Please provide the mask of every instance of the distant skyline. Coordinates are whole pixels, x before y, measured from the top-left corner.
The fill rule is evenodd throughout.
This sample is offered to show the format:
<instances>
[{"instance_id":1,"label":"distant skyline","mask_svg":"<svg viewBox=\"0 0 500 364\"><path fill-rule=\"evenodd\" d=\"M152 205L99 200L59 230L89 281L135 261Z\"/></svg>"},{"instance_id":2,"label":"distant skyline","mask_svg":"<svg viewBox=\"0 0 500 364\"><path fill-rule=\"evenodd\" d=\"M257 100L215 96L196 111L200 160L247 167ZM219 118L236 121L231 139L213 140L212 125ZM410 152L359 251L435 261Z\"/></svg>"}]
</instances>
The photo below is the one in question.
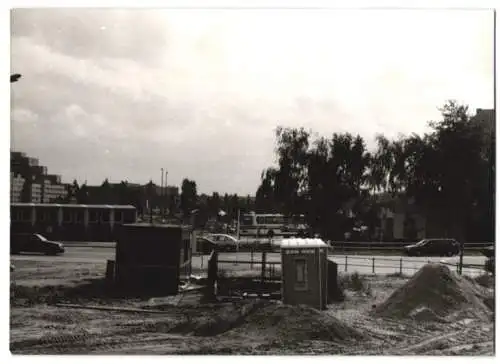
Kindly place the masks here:
<instances>
[{"instance_id":1,"label":"distant skyline","mask_svg":"<svg viewBox=\"0 0 500 364\"><path fill-rule=\"evenodd\" d=\"M327 137L336 132L360 133L372 150L375 134L382 133L391 138L414 132L421 134L427 130L427 121L440 119L438 108L450 99L469 105L471 110L493 108L493 12L486 10L193 10L16 9L11 12L11 73L21 73L23 78L11 85L11 149L38 158L51 174L59 174L67 184L76 179L96 186L107 177L111 183L126 180L135 183L160 182L160 168L168 169L168 184L180 186L183 178L195 179L199 193L255 194L262 170L274 164L275 131L276 126L304 127Z\"/></svg>"}]
</instances>

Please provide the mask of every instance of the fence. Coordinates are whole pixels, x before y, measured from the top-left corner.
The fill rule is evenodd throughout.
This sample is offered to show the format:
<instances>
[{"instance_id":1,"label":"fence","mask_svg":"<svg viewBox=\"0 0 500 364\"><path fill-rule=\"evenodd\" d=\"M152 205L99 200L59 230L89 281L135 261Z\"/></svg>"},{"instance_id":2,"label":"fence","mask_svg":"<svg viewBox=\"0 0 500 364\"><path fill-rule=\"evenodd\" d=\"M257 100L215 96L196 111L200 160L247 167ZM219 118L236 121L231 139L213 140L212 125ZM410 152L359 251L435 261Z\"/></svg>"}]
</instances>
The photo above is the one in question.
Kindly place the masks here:
<instances>
[{"instance_id":1,"label":"fence","mask_svg":"<svg viewBox=\"0 0 500 364\"><path fill-rule=\"evenodd\" d=\"M348 267L361 268L364 273L379 274L393 274L408 275L412 274L421 268L425 264L435 262L447 265L459 272L459 262L453 263L447 262L442 260L438 261L424 258L422 259L414 259L401 257L397 258L393 257L365 257L344 255L344 257L330 258L338 264L340 270L347 272L351 269ZM484 272L484 265L480 264L464 263L462 265L462 272L466 275L476 275Z\"/></svg>"},{"instance_id":2,"label":"fence","mask_svg":"<svg viewBox=\"0 0 500 364\"><path fill-rule=\"evenodd\" d=\"M334 242L330 242L331 250L332 252L345 253L351 251L364 251L371 252L375 251L388 252L401 252L404 246L411 244L410 242L403 243L401 242L372 242L336 241ZM248 237L240 237L240 251L251 251L249 250L259 251L261 247L265 247L271 244L274 250L279 250L281 239L277 238L270 241L269 239L259 239ZM73 241L75 242L62 242L69 247L81 247L104 248L115 248L115 242L79 242ZM478 253L484 248L495 244L493 242L468 242L464 244L464 251L469 252L476 252Z\"/></svg>"},{"instance_id":3,"label":"fence","mask_svg":"<svg viewBox=\"0 0 500 364\"><path fill-rule=\"evenodd\" d=\"M405 246L412 244L412 242L365 242L343 241L336 241L330 243L330 245L334 251L343 253L351 251L365 251L370 252L375 251L388 252L392 252L396 251L401 252ZM464 252L475 252L480 253L481 249L495 244L492 242L468 242L464 244Z\"/></svg>"},{"instance_id":4,"label":"fence","mask_svg":"<svg viewBox=\"0 0 500 364\"><path fill-rule=\"evenodd\" d=\"M346 255L344 256L329 256L329 260L333 261L337 263L339 272L349 273L358 272L361 274L374 274L387 275L396 274L404 276L411 276L423 266L427 263L436 262L447 265L452 269L458 272L459 268L459 263L445 261L425 258L415 259L403 257L370 257ZM273 253L257 253L249 255L248 253L236 253L239 259L234 259L235 254L231 254L229 258L225 258L224 254L220 254L218 262L220 271L224 274L241 277L251 277L266 280L280 279L281 275L281 258L279 254ZM462 268L462 273L465 275L476 276L484 273L484 265L464 262Z\"/></svg>"}]
</instances>

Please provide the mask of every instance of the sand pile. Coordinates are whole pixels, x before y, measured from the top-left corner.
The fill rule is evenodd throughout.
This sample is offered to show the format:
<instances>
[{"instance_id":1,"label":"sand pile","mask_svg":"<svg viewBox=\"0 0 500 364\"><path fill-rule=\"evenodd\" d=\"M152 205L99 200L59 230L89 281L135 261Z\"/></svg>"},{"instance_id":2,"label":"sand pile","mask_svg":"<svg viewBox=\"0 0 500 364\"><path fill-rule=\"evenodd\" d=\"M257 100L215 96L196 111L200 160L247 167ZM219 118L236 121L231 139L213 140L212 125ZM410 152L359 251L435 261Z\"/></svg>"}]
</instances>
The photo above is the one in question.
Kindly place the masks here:
<instances>
[{"instance_id":1,"label":"sand pile","mask_svg":"<svg viewBox=\"0 0 500 364\"><path fill-rule=\"evenodd\" d=\"M307 306L293 306L273 303L249 314L241 325L231 331L231 335L239 334L257 336L274 340L284 340L288 341L303 340L344 341L352 341L364 339L365 335L341 322L337 319L324 312L316 310Z\"/></svg>"},{"instance_id":2,"label":"sand pile","mask_svg":"<svg viewBox=\"0 0 500 364\"><path fill-rule=\"evenodd\" d=\"M421 320L435 321L440 320L459 310L473 308L474 315L481 319L487 319L491 313L483 301L485 297L475 284L452 271L446 265L436 264L427 264L418 271L405 285L394 291L392 295L384 302L374 309L375 315L396 318L417 318Z\"/></svg>"}]
</instances>

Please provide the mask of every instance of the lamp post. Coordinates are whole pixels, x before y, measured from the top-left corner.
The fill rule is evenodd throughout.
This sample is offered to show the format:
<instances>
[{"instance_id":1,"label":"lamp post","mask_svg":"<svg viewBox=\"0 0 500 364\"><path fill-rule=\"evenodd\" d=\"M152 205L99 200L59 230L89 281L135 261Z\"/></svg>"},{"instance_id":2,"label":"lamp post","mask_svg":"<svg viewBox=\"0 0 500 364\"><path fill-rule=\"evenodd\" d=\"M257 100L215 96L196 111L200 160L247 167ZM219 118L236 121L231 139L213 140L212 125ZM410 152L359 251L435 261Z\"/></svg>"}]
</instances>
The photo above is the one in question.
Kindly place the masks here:
<instances>
[{"instance_id":1,"label":"lamp post","mask_svg":"<svg viewBox=\"0 0 500 364\"><path fill-rule=\"evenodd\" d=\"M164 193L163 192L163 168L161 168L161 178L160 195L160 215L163 220L163 206L164 208L163 197Z\"/></svg>"},{"instance_id":2,"label":"lamp post","mask_svg":"<svg viewBox=\"0 0 500 364\"><path fill-rule=\"evenodd\" d=\"M167 180L168 172L165 168L165 184L164 182L165 191L164 196L165 204L164 206L165 216L167 216L167 209L169 209L169 202L168 187Z\"/></svg>"},{"instance_id":3,"label":"lamp post","mask_svg":"<svg viewBox=\"0 0 500 364\"><path fill-rule=\"evenodd\" d=\"M10 83L13 83L18 81L22 76L21 74L12 74L10 77Z\"/></svg>"}]
</instances>

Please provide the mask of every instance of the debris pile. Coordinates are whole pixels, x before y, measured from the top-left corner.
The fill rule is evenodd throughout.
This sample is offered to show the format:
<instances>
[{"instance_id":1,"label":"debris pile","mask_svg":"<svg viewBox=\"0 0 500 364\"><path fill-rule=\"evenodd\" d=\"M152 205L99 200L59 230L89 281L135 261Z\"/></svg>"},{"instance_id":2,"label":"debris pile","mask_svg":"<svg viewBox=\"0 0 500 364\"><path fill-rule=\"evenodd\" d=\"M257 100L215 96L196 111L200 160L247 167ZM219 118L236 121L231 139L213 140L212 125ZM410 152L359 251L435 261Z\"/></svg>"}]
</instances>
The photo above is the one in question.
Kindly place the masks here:
<instances>
[{"instance_id":1,"label":"debris pile","mask_svg":"<svg viewBox=\"0 0 500 364\"><path fill-rule=\"evenodd\" d=\"M465 310L472 313L477 318L487 320L491 313L484 302L485 298L479 288L469 280L460 276L443 264L428 264L423 267L403 286L394 291L388 299L374 309L374 314L378 316L396 318L411 318L430 321L439 321L458 311Z\"/></svg>"}]
</instances>

